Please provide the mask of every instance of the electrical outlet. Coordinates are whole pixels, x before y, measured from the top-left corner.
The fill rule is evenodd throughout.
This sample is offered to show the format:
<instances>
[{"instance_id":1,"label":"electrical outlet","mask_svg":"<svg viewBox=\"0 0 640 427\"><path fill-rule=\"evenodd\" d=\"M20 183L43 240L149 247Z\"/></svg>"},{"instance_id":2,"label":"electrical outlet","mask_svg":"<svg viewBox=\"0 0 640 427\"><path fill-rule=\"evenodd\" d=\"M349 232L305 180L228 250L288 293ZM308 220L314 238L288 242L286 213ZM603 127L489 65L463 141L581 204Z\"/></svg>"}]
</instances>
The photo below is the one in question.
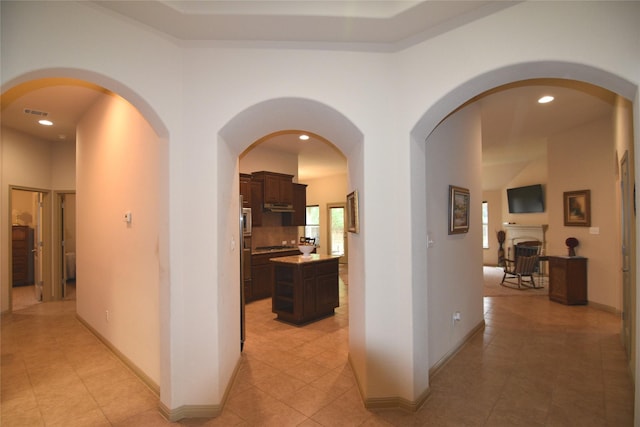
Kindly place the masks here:
<instances>
[{"instance_id":1,"label":"electrical outlet","mask_svg":"<svg viewBox=\"0 0 640 427\"><path fill-rule=\"evenodd\" d=\"M109 322L110 320L110 312L109 310L105 310L105 318L106 322Z\"/></svg>"},{"instance_id":2,"label":"electrical outlet","mask_svg":"<svg viewBox=\"0 0 640 427\"><path fill-rule=\"evenodd\" d=\"M455 322L459 322L461 319L461 313L459 311L455 311L452 316L452 320Z\"/></svg>"}]
</instances>

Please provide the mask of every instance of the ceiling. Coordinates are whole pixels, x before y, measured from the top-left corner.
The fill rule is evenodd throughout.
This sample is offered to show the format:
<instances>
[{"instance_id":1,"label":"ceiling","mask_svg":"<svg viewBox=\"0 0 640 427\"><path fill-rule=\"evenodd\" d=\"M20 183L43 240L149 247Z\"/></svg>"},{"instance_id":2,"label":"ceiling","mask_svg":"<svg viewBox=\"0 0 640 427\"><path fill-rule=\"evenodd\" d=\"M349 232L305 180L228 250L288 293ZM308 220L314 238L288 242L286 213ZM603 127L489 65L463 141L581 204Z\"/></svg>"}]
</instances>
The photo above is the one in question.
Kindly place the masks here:
<instances>
[{"instance_id":1,"label":"ceiling","mask_svg":"<svg viewBox=\"0 0 640 427\"><path fill-rule=\"evenodd\" d=\"M369 49L391 50L437 34L501 8L511 6L514 2L470 1L317 1L263 1L94 1L93 5L125 16L129 19L182 41L206 40L227 41L328 43L354 48L354 44ZM546 137L582 124L611 113L613 94L597 87L568 80L535 80L504 86L469 101L480 104L482 117L484 180L484 189L499 189L532 159L546 154ZM91 84L69 79L46 79L23 84L6 92L1 98L2 124L52 142L75 139L75 126L89 106L108 91ZM335 147L313 135L309 141L301 143L297 134L280 133L262 142L272 149L299 153L299 181L346 172L346 159ZM55 125L48 127L37 125L38 116L25 109L46 113ZM542 94L552 94L557 98L551 104L541 105L536 102Z\"/></svg>"},{"instance_id":2,"label":"ceiling","mask_svg":"<svg viewBox=\"0 0 640 427\"><path fill-rule=\"evenodd\" d=\"M154 1L107 0L90 2L95 5L125 16L150 28L181 41L251 42L276 43L280 46L290 43L329 47L333 49L395 51L518 3L518 1L448 1L360 0L262 0Z\"/></svg>"}]
</instances>

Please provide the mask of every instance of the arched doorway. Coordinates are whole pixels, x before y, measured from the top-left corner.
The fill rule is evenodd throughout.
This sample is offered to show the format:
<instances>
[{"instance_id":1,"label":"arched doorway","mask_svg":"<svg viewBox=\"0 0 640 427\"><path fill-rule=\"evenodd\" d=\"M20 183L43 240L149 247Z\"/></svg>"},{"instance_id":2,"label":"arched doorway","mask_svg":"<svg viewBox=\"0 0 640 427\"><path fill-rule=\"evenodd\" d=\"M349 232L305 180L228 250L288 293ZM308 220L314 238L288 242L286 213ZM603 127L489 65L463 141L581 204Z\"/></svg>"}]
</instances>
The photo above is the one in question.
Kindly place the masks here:
<instances>
[{"instance_id":1,"label":"arched doorway","mask_svg":"<svg viewBox=\"0 0 640 427\"><path fill-rule=\"evenodd\" d=\"M334 109L316 101L298 98L282 98L266 101L256 104L239 113L223 127L219 135L218 154L218 194L225 196L218 203L230 206L238 206L239 183L238 156L254 142L266 135L286 129L304 129L309 132L320 135L330 141L346 155L348 163L348 189L363 188L363 169L362 134L351 121ZM349 324L350 336L361 336L364 329L362 283L364 275L363 232L350 236L349 271ZM219 262L220 274L231 278L220 291L224 293L225 299L239 300L239 259L236 252L229 252L227 248L229 241L219 241L220 258ZM240 313L237 304L219 308L220 324L225 326L232 325L233 329L229 335L228 347L240 349L238 343L240 332ZM237 210L231 210L225 218L219 222L218 235L238 235ZM358 353L359 349L351 349L352 360L363 361L363 355ZM364 364L353 363L357 375L364 375ZM228 363L236 363L231 357Z\"/></svg>"},{"instance_id":2,"label":"arched doorway","mask_svg":"<svg viewBox=\"0 0 640 427\"><path fill-rule=\"evenodd\" d=\"M47 161L45 172L56 171L40 186L56 193L78 191L78 226L83 229L78 240L77 260L79 289L76 308L80 320L114 349L118 351L157 394L161 390L161 336L168 332L162 329L160 318L165 317L158 301L169 297L161 292L168 289L168 277L159 274L168 263L167 228L159 225L166 224L168 205L168 132L158 116L142 97L114 80L92 72L81 70L42 70L23 75L7 83L3 89L3 102L20 100L45 91L41 102L51 106L51 120L63 119L63 113L56 115L60 99L73 103L74 97L89 94L80 114L64 116L64 120L70 121L73 134L65 135L68 140L63 152L47 156L48 145L56 142L18 130L11 141L3 138L3 143L16 147L18 142L28 142L25 147L42 147L42 149L25 149L18 154L11 152L12 158L4 158L6 162L20 162L28 170L28 157L34 153ZM123 264L106 253L103 249L133 248L144 241L154 242L152 246L142 247L126 256L133 264L112 276ZM54 223L60 219L50 211L52 221L48 226L52 237L62 240ZM53 254L48 261L64 259L60 245L54 242L51 247ZM138 223L124 222L121 215L130 210L138 213ZM7 183L21 184L24 177L17 174L4 174ZM137 291L141 298L149 297L153 304L131 305ZM62 266L48 269L50 275L61 274ZM139 339L130 340L136 333L140 337L153 337L145 344ZM144 284L118 290L119 284L128 283ZM43 98L52 91L64 96ZM116 232L101 234L113 224ZM82 148L76 161L76 141ZM122 97L108 89L121 89ZM51 276L49 280L58 283L60 278ZM11 125L4 116L3 125ZM110 221L108 217L119 218L117 222ZM95 261L103 266L96 269ZM8 289L2 288L3 298ZM57 299L62 298L61 288ZM99 319L92 313L100 313ZM146 266L139 269L135 264Z\"/></svg>"},{"instance_id":3,"label":"arched doorway","mask_svg":"<svg viewBox=\"0 0 640 427\"><path fill-rule=\"evenodd\" d=\"M414 239L425 241L438 240L433 230L437 230L436 219L447 201L434 192L436 180L444 178L427 159L435 153L429 151L430 140L439 127L443 125L450 113L457 110L463 104L459 100L469 100L501 85L532 78L547 78L562 75L607 89L628 100L637 100L637 87L624 79L593 67L573 63L541 62L514 65L491 71L463 83L450 92L426 112L412 131L412 151L420 160L414 161L412 179L412 198L419 211L426 213L423 218L417 217L414 223ZM450 262L460 256L472 258L472 265L481 266L481 258L478 253L480 245L472 237L461 242L459 237L440 237L446 244L439 243L437 250L426 249L417 255L427 260L424 268L419 264L414 264L414 272L425 279L430 288L429 309L424 321L428 324L438 323L438 319L445 318L450 319L453 306L443 307L443 301L453 301L456 306L462 305L473 310L473 318L463 331L456 335L452 345L449 337L438 337L437 333L429 335L429 366L433 367L449 351L455 350L456 346L463 342L465 333L471 333L474 327L482 324L481 297L476 293L472 295L460 293L460 289L444 288L436 284L468 280L470 278L460 276ZM465 119L460 119L459 123L466 123L467 127L456 134L451 133L448 139L465 138L477 145L481 143L481 121L479 111L469 104ZM463 176L466 181L481 180L479 168L480 153L473 148L475 159L458 162L451 151L439 160L440 164L455 165L456 169L475 168L469 176ZM420 187L421 181L433 186L425 192ZM422 295L422 291L414 285L414 298ZM637 140L637 136L628 136L628 144L633 148L633 139ZM475 186L476 200L480 200L479 187ZM481 283L481 274L476 274L472 279ZM445 175L447 181L455 180L457 176ZM622 151L616 160L620 160L624 156ZM636 313L629 313L632 319L636 318ZM633 359L629 361L631 367L636 364ZM453 241L449 249L442 248ZM635 289L636 278L631 281ZM631 113L626 120L629 126ZM637 341L631 345L637 347ZM456 185L454 181L448 184ZM637 336L637 330L632 335Z\"/></svg>"}]
</instances>

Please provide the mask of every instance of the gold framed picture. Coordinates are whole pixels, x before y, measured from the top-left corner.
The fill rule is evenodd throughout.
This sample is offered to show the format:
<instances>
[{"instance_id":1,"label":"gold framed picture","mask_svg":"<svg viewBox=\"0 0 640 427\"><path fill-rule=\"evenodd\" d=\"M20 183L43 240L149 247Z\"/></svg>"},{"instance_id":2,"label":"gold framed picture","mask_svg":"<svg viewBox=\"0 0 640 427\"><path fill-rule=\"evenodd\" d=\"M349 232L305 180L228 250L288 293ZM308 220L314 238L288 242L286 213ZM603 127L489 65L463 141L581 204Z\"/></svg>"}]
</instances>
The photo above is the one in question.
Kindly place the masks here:
<instances>
[{"instance_id":1,"label":"gold framed picture","mask_svg":"<svg viewBox=\"0 0 640 427\"><path fill-rule=\"evenodd\" d=\"M456 234L467 233L469 229L470 209L470 191L465 188L449 185L449 227L448 234Z\"/></svg>"},{"instance_id":2,"label":"gold framed picture","mask_svg":"<svg viewBox=\"0 0 640 427\"><path fill-rule=\"evenodd\" d=\"M590 199L590 190L581 190L577 191L563 192L564 206L564 226L580 226L589 227L591 224Z\"/></svg>"},{"instance_id":3,"label":"gold framed picture","mask_svg":"<svg viewBox=\"0 0 640 427\"><path fill-rule=\"evenodd\" d=\"M359 223L358 200L358 194L357 190L355 190L347 195L347 230L352 233L359 233Z\"/></svg>"}]
</instances>

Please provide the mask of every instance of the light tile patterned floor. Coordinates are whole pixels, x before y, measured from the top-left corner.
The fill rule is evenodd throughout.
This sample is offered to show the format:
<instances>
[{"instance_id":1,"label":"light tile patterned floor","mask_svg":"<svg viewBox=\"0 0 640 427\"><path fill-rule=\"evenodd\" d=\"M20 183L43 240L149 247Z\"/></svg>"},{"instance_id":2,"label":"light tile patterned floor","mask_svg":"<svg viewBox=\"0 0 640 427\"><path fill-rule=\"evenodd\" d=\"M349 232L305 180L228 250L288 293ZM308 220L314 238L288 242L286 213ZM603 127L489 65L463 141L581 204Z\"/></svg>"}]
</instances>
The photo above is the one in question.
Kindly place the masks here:
<instances>
[{"instance_id":1,"label":"light tile patterned floor","mask_svg":"<svg viewBox=\"0 0 640 427\"><path fill-rule=\"evenodd\" d=\"M347 286L341 285L341 306L335 315L301 328L274 321L269 299L247 304L247 340L239 371L222 415L215 419L192 419L170 424L157 412L157 398L92 335L76 320L74 301L40 304L2 317L1 426L233 426L463 426L633 426L633 389L619 337L620 320L615 316L586 306L569 307L550 302L546 297L485 297L486 329L474 337L431 381L431 393L425 405L416 414L397 410L366 410L362 405L353 374L348 364L348 321Z\"/></svg>"}]
</instances>

